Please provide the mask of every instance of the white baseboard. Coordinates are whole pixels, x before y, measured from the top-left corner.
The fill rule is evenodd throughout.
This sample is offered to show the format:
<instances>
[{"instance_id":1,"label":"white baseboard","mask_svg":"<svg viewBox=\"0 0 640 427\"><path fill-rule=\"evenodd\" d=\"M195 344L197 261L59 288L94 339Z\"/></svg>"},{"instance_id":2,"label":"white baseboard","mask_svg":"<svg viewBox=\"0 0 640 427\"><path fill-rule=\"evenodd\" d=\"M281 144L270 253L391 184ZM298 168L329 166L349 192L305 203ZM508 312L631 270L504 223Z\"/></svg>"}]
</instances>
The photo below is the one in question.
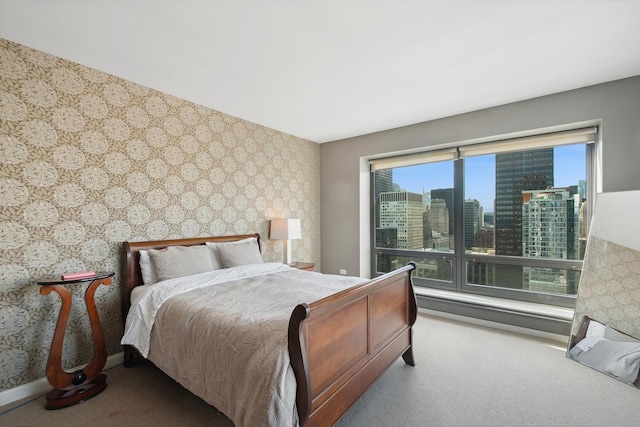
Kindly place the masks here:
<instances>
[{"instance_id":1,"label":"white baseboard","mask_svg":"<svg viewBox=\"0 0 640 427\"><path fill-rule=\"evenodd\" d=\"M42 378L35 381L15 387L11 389L0 392L0 407L7 405L32 396L37 396L45 393L53 389L46 378ZM123 359L123 352L121 352L107 357L107 360L104 368L105 370L116 366L122 363ZM70 370L72 372L83 367L78 367Z\"/></svg>"}]
</instances>

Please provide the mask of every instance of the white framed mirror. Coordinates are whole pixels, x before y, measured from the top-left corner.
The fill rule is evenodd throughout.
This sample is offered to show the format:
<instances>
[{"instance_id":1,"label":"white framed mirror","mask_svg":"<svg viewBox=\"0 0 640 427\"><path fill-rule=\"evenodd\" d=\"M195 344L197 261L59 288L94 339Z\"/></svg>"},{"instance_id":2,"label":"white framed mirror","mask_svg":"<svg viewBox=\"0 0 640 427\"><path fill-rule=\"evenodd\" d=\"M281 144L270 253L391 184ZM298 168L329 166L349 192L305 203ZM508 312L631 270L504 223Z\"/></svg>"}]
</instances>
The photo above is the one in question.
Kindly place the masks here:
<instances>
[{"instance_id":1,"label":"white framed mirror","mask_svg":"<svg viewBox=\"0 0 640 427\"><path fill-rule=\"evenodd\" d=\"M577 296L576 305L567 356L581 363L627 383L640 387L640 222L637 218L640 208L640 191L625 191L599 194L596 199L594 215L592 219Z\"/></svg>"}]
</instances>

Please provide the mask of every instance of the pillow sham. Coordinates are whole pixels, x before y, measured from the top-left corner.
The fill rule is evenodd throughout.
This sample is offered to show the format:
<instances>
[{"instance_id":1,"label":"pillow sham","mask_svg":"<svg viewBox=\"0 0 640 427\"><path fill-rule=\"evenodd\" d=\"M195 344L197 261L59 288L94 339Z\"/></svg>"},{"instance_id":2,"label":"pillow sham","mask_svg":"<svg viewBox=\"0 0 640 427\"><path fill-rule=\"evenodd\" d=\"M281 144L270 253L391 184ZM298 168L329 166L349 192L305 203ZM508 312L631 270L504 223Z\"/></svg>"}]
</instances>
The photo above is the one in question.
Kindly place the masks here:
<instances>
[{"instance_id":1,"label":"pillow sham","mask_svg":"<svg viewBox=\"0 0 640 427\"><path fill-rule=\"evenodd\" d=\"M157 277L157 281L161 281L214 270L213 264L210 251L205 245L196 245L194 246L174 246L158 250L152 249L148 250L151 261Z\"/></svg>"},{"instance_id":2,"label":"pillow sham","mask_svg":"<svg viewBox=\"0 0 640 427\"><path fill-rule=\"evenodd\" d=\"M209 242L205 243L211 248L212 252L224 269L235 266L250 264L263 263L256 237L254 237L232 242Z\"/></svg>"},{"instance_id":3,"label":"pillow sham","mask_svg":"<svg viewBox=\"0 0 640 427\"><path fill-rule=\"evenodd\" d=\"M602 323L591 319L590 318L589 323L585 337L597 336L598 337L603 337L605 336L606 326Z\"/></svg>"},{"instance_id":4,"label":"pillow sham","mask_svg":"<svg viewBox=\"0 0 640 427\"><path fill-rule=\"evenodd\" d=\"M140 250L139 253L140 257L139 262L143 283L145 285L151 285L157 283L158 281L148 250Z\"/></svg>"},{"instance_id":5,"label":"pillow sham","mask_svg":"<svg viewBox=\"0 0 640 427\"><path fill-rule=\"evenodd\" d=\"M219 246L224 244L228 244L228 242L205 242L206 247L210 248L209 249L212 260L213 266L214 264L214 269L219 269L223 268L218 249Z\"/></svg>"},{"instance_id":6,"label":"pillow sham","mask_svg":"<svg viewBox=\"0 0 640 427\"><path fill-rule=\"evenodd\" d=\"M240 245L250 243L256 248L249 248L250 251L257 251L260 256L261 261L258 262L263 262L259 250L259 246L255 237L249 237L241 240L226 242L206 242L206 246L210 249L215 270L218 269L228 267L223 264L221 257L219 248L231 245Z\"/></svg>"}]
</instances>

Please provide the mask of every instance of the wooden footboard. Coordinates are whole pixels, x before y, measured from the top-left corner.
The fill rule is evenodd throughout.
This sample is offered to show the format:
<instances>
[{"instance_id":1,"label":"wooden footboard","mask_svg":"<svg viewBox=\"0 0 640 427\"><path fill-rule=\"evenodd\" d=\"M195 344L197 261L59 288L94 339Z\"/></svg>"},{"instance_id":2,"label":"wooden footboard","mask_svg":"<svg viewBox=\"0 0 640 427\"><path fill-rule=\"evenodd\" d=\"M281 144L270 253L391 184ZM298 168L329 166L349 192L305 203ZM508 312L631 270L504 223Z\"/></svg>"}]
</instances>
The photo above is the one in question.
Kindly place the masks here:
<instances>
[{"instance_id":1,"label":"wooden footboard","mask_svg":"<svg viewBox=\"0 0 640 427\"><path fill-rule=\"evenodd\" d=\"M297 405L301 426L332 426L393 361L401 355L407 364L414 366L411 328L417 317L417 307L411 277L415 264L411 263L405 267L313 303L298 305L292 314L289 325L289 351L291 362L297 381Z\"/></svg>"}]
</instances>

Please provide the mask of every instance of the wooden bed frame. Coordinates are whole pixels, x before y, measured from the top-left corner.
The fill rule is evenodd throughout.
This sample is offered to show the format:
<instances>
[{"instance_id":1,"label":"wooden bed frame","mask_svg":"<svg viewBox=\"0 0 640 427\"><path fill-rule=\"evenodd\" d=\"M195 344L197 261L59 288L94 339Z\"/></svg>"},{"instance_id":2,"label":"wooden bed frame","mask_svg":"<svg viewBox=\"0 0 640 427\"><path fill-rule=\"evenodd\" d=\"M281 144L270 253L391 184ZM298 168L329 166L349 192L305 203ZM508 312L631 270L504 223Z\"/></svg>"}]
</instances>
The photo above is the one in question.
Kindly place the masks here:
<instances>
[{"instance_id":1,"label":"wooden bed frame","mask_svg":"<svg viewBox=\"0 0 640 427\"><path fill-rule=\"evenodd\" d=\"M297 381L296 402L301 426L326 426L335 424L351 406L400 355L408 365L414 366L411 328L417 317L417 306L411 276L416 264L411 263L404 267L309 304L300 304L294 309L290 319L288 336L291 364ZM121 282L122 314L124 322L129 309L132 288L143 284L139 265L139 251L143 249L158 249L170 246L192 246L214 241L220 242L240 240L249 237L256 237L260 245L259 234L139 242L124 242L123 248L124 262ZM124 367L131 367L137 351L132 346L124 346Z\"/></svg>"}]
</instances>

